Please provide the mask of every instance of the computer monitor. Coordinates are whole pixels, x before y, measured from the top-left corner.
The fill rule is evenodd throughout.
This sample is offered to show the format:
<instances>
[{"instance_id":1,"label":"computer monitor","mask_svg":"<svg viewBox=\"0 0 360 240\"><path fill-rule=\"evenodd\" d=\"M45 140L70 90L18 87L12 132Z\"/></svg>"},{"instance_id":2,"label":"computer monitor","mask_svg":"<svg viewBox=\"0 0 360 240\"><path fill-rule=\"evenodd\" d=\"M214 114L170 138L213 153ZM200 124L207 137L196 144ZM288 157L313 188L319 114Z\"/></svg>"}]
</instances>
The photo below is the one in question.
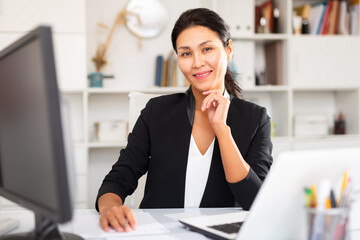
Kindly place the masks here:
<instances>
[{"instance_id":1,"label":"computer monitor","mask_svg":"<svg viewBox=\"0 0 360 240\"><path fill-rule=\"evenodd\" d=\"M35 215L35 230L31 233L8 237L14 239L20 239L21 236L27 239L82 239L72 234L62 234L57 227L57 223L64 223L71 220L73 211L68 170L69 150L68 146L69 140L63 132L68 129L64 125L60 95L57 82L53 49L51 27L40 26L6 48L0 52L0 195L33 211Z\"/></svg>"}]
</instances>

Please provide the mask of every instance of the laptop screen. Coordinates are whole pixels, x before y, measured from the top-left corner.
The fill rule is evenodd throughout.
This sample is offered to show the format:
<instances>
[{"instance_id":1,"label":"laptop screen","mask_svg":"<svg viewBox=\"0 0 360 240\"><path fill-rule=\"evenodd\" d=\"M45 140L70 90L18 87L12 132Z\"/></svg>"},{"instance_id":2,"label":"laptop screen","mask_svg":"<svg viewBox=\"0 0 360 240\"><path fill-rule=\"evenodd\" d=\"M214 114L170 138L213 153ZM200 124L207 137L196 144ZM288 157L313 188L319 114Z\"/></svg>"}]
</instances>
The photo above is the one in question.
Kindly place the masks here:
<instances>
[{"instance_id":1,"label":"laptop screen","mask_svg":"<svg viewBox=\"0 0 360 240\"><path fill-rule=\"evenodd\" d=\"M245 222L241 228L237 239L269 239L269 235L273 239L306 239L306 229L305 200L304 187L319 183L323 180L328 180L335 186L340 184L344 171L347 170L349 175L358 185L352 186L359 189L360 177L360 148L349 148L345 149L332 149L301 151L283 152L276 158L270 171L252 206ZM351 219L359 225L359 221L360 215L352 214L355 219Z\"/></svg>"}]
</instances>

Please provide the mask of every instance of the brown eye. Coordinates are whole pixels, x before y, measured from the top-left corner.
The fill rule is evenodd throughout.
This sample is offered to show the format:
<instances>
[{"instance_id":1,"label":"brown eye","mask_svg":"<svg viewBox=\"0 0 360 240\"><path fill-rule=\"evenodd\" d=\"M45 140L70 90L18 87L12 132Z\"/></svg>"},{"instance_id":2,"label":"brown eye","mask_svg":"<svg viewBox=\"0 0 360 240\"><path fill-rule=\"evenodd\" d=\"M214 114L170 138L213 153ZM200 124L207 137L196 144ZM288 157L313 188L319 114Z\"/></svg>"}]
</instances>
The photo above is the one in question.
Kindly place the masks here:
<instances>
[{"instance_id":1,"label":"brown eye","mask_svg":"<svg viewBox=\"0 0 360 240\"><path fill-rule=\"evenodd\" d=\"M181 54L182 57L189 56L191 54L189 52L185 52Z\"/></svg>"},{"instance_id":2,"label":"brown eye","mask_svg":"<svg viewBox=\"0 0 360 240\"><path fill-rule=\"evenodd\" d=\"M203 52L207 52L211 50L211 48L209 47L206 48L205 49L204 47Z\"/></svg>"}]
</instances>

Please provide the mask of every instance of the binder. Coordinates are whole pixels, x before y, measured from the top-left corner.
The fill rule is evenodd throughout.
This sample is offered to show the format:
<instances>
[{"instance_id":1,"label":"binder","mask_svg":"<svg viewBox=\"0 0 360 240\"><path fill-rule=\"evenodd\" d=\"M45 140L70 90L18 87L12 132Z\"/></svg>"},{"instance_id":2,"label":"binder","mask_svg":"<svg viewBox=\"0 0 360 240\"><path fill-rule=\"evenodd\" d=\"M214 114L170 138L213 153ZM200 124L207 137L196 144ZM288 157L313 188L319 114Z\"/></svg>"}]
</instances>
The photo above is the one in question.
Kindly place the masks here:
<instances>
[{"instance_id":1,"label":"binder","mask_svg":"<svg viewBox=\"0 0 360 240\"><path fill-rule=\"evenodd\" d=\"M220 0L218 6L218 13L222 16L229 27L230 33L232 37L239 37L254 34L254 21L255 17L254 4L253 0Z\"/></svg>"}]
</instances>

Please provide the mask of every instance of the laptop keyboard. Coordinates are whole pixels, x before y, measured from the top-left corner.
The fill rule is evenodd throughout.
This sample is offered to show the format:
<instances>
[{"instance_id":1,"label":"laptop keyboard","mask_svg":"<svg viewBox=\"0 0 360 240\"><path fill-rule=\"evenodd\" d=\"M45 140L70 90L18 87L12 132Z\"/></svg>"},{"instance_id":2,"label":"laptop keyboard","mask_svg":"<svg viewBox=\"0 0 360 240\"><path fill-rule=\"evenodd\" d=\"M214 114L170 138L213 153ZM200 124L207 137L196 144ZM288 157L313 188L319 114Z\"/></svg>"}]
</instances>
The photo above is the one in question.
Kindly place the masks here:
<instances>
[{"instance_id":1,"label":"laptop keyboard","mask_svg":"<svg viewBox=\"0 0 360 240\"><path fill-rule=\"evenodd\" d=\"M222 224L218 225L208 226L210 228L216 229L216 230L224 232L230 234L239 232L239 230L243 222L236 222L232 223Z\"/></svg>"}]
</instances>

